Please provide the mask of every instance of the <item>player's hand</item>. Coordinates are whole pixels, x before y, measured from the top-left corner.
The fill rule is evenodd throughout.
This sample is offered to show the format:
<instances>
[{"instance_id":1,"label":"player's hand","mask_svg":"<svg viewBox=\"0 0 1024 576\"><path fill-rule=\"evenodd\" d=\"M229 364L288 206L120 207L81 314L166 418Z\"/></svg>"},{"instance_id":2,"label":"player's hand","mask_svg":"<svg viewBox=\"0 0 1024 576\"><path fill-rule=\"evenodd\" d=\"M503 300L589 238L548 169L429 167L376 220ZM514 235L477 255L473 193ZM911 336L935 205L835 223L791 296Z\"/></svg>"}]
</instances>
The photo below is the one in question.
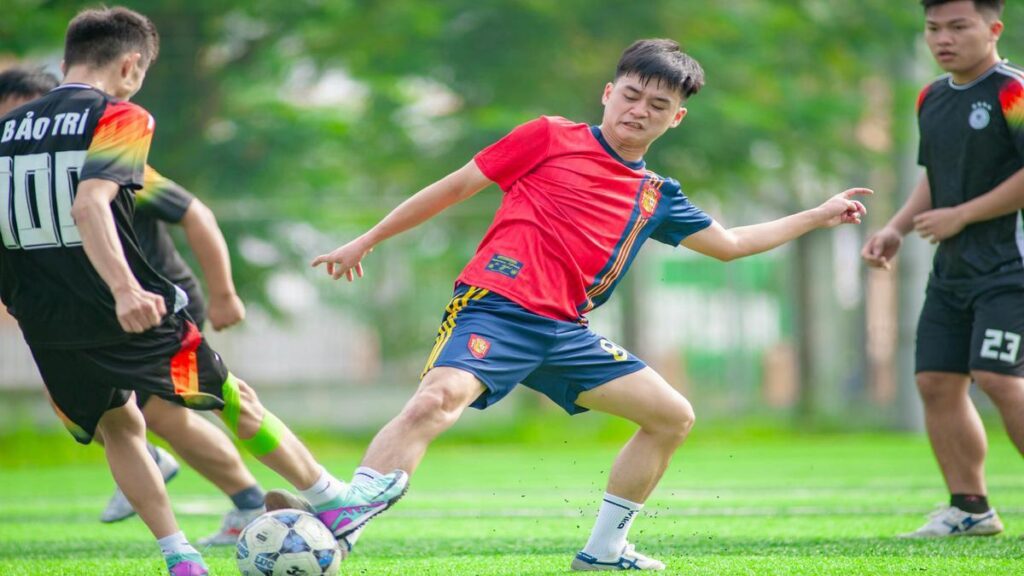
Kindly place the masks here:
<instances>
[{"instance_id":1,"label":"player's hand","mask_svg":"<svg viewBox=\"0 0 1024 576\"><path fill-rule=\"evenodd\" d=\"M214 330L219 331L230 327L244 320L246 312L244 304L237 295L233 293L211 296L208 312L208 317Z\"/></svg>"},{"instance_id":2,"label":"player's hand","mask_svg":"<svg viewBox=\"0 0 1024 576\"><path fill-rule=\"evenodd\" d=\"M887 270L891 269L891 262L900 248L902 243L902 235L894 229L887 227L880 230L871 236L865 244L861 252L861 256L869 266Z\"/></svg>"},{"instance_id":3,"label":"player's hand","mask_svg":"<svg viewBox=\"0 0 1024 576\"><path fill-rule=\"evenodd\" d=\"M163 297L157 294L146 291L141 286L135 285L113 293L115 301L116 314L120 325L123 330L130 333L141 333L160 324L166 312L166 305Z\"/></svg>"},{"instance_id":4,"label":"player's hand","mask_svg":"<svg viewBox=\"0 0 1024 576\"><path fill-rule=\"evenodd\" d=\"M872 195L873 191L866 188L851 188L830 198L818 208L823 220L822 227L832 227L842 224L860 224L862 216L866 214L866 208L862 203L852 198L859 195Z\"/></svg>"},{"instance_id":5,"label":"player's hand","mask_svg":"<svg viewBox=\"0 0 1024 576\"><path fill-rule=\"evenodd\" d=\"M913 218L915 230L922 238L934 244L952 237L961 232L967 224L963 219L961 213L955 208L939 208L926 211L919 214Z\"/></svg>"},{"instance_id":6,"label":"player's hand","mask_svg":"<svg viewBox=\"0 0 1024 576\"><path fill-rule=\"evenodd\" d=\"M326 254L318 256L310 263L314 268L322 264L326 264L326 272L336 281L344 275L349 282L354 280L355 276L363 277L363 269L361 261L374 248L365 246L360 237Z\"/></svg>"}]
</instances>

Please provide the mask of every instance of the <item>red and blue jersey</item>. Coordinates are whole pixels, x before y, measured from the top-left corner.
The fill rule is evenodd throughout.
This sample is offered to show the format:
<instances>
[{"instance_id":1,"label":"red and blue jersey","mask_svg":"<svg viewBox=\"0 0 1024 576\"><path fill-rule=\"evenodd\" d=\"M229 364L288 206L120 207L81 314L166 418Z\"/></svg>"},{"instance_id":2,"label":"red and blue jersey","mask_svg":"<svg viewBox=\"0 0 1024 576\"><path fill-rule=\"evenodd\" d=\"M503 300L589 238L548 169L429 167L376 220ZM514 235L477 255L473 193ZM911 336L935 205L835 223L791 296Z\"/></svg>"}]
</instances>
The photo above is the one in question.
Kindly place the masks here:
<instances>
[{"instance_id":1,"label":"red and blue jersey","mask_svg":"<svg viewBox=\"0 0 1024 576\"><path fill-rule=\"evenodd\" d=\"M499 185L506 195L475 255L458 277L458 282L492 290L543 317L574 321L607 300L648 237L672 245L709 226L713 219L688 201L678 182L647 170L643 161L630 162L619 157L603 138L599 128L572 122L560 117L542 117L524 124L476 155L475 162L485 176Z\"/></svg>"}]
</instances>

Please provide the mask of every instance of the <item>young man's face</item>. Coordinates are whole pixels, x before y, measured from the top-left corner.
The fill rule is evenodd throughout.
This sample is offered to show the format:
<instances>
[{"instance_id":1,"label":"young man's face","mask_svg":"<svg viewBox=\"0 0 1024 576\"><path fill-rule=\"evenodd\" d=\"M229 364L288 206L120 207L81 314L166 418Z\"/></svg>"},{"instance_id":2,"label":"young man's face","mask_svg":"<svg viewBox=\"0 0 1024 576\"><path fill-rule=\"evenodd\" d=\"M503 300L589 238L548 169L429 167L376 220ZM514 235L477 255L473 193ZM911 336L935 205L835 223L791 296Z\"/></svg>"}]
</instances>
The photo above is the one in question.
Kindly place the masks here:
<instances>
[{"instance_id":1,"label":"young man's face","mask_svg":"<svg viewBox=\"0 0 1024 576\"><path fill-rule=\"evenodd\" d=\"M978 67L987 67L994 55L996 43L1003 28L1002 23L991 14L977 11L973 0L961 0L935 6L927 9L925 39L934 57L942 69L955 75L982 71Z\"/></svg>"},{"instance_id":2,"label":"young man's face","mask_svg":"<svg viewBox=\"0 0 1024 576\"><path fill-rule=\"evenodd\" d=\"M607 138L611 136L618 142L632 146L645 147L663 134L666 130L679 124L686 113L686 109L681 107L682 98L678 91L655 79L642 83L637 75L623 75L612 83L607 84L602 99L604 110L601 128Z\"/></svg>"}]
</instances>

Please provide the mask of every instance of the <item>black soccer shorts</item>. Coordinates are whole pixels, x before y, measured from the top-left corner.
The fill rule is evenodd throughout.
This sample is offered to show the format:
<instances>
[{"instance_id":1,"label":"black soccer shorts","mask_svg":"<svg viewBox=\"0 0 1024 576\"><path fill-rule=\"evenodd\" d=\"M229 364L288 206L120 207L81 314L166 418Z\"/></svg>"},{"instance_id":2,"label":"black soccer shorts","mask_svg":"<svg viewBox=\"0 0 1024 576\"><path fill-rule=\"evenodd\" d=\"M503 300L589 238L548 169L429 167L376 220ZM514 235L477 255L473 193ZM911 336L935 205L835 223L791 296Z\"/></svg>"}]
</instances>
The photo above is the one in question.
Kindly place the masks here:
<instances>
[{"instance_id":1,"label":"black soccer shorts","mask_svg":"<svg viewBox=\"0 0 1024 576\"><path fill-rule=\"evenodd\" d=\"M53 349L30 345L34 359L51 397L57 414L77 441L87 445L94 435L99 420L105 411L125 405L134 390L156 395L190 408L202 410L219 409L224 406L223 387L229 373L218 354L211 349L194 323L184 314L175 314L168 317L161 326L131 337L128 341L114 345L87 349Z\"/></svg>"},{"instance_id":2,"label":"black soccer shorts","mask_svg":"<svg viewBox=\"0 0 1024 576\"><path fill-rule=\"evenodd\" d=\"M956 281L930 279L917 329L916 372L932 371L967 374L974 370L1024 377L1024 278L1016 275Z\"/></svg>"}]
</instances>

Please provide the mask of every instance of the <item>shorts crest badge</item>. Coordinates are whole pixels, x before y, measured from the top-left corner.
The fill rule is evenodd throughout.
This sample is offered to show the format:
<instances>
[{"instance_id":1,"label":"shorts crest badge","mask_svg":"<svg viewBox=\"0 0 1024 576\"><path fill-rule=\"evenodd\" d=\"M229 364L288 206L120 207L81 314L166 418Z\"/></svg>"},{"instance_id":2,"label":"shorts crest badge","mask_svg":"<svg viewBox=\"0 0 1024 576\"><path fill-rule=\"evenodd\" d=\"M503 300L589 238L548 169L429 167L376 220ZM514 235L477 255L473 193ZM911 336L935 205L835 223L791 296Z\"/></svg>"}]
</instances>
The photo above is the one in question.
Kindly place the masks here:
<instances>
[{"instance_id":1,"label":"shorts crest badge","mask_svg":"<svg viewBox=\"0 0 1024 576\"><path fill-rule=\"evenodd\" d=\"M468 344L468 348L473 356L479 359L483 359L489 351L491 345L488 340L476 334L472 334L469 339Z\"/></svg>"}]
</instances>

